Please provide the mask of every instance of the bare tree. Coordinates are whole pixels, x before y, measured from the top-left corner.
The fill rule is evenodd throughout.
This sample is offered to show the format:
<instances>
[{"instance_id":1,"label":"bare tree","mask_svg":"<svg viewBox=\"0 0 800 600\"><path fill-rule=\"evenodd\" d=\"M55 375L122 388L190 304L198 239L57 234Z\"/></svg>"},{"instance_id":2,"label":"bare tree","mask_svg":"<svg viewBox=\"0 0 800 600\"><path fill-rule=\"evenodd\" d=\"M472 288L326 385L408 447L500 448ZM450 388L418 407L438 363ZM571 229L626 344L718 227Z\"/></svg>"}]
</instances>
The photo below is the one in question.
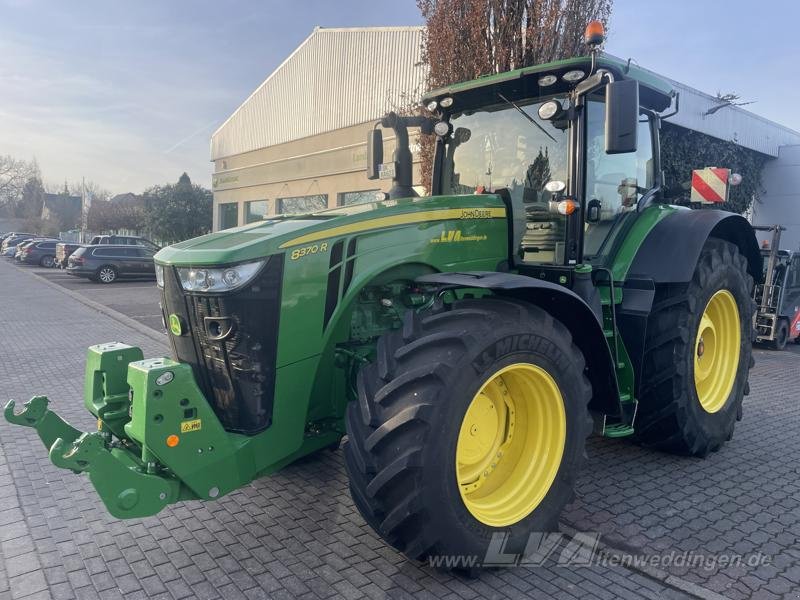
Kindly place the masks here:
<instances>
[{"instance_id":1,"label":"bare tree","mask_svg":"<svg viewBox=\"0 0 800 600\"><path fill-rule=\"evenodd\" d=\"M111 232L121 229L140 231L144 230L146 221L145 206L117 204L107 201L99 200L92 203L87 215L87 226L90 230L101 233Z\"/></svg>"},{"instance_id":2,"label":"bare tree","mask_svg":"<svg viewBox=\"0 0 800 600\"><path fill-rule=\"evenodd\" d=\"M423 59L429 65L428 88L435 88L491 74L580 55L586 52L582 34L589 21L597 19L606 24L611 13L613 0L417 0L417 4L426 22ZM433 145L432 139L422 138L422 179L427 186L430 181Z\"/></svg>"},{"instance_id":3,"label":"bare tree","mask_svg":"<svg viewBox=\"0 0 800 600\"><path fill-rule=\"evenodd\" d=\"M426 22L424 57L430 68L428 82L431 87L437 87L482 76L579 55L585 52L583 33L588 22L596 19L606 23L612 10L612 0L417 0L418 6Z\"/></svg>"},{"instance_id":4,"label":"bare tree","mask_svg":"<svg viewBox=\"0 0 800 600\"><path fill-rule=\"evenodd\" d=\"M96 200L101 201L109 200L112 196L111 192L95 182L90 180L86 180L84 181L70 182L68 185L70 195L79 196L83 196L84 192L88 198L90 198L92 202Z\"/></svg>"},{"instance_id":5,"label":"bare tree","mask_svg":"<svg viewBox=\"0 0 800 600\"><path fill-rule=\"evenodd\" d=\"M35 161L27 161L16 159L10 156L0 156L0 210L9 216L22 216L17 214L21 201L26 182L39 176L38 166Z\"/></svg>"}]
</instances>

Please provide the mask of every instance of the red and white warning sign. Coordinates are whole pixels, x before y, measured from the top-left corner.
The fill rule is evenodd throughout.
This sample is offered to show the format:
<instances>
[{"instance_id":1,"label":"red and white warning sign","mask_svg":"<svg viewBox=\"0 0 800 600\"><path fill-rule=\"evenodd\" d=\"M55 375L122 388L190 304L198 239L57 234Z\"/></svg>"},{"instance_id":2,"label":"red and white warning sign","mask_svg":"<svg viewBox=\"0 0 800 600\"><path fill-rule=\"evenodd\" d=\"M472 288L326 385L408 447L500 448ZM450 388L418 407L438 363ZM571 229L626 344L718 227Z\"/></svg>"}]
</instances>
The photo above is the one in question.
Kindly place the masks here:
<instances>
[{"instance_id":1,"label":"red and white warning sign","mask_svg":"<svg viewBox=\"0 0 800 600\"><path fill-rule=\"evenodd\" d=\"M726 201L728 196L728 185L730 174L730 169L714 167L706 167L708 168L692 170L691 191L691 201L705 203L722 203Z\"/></svg>"}]
</instances>

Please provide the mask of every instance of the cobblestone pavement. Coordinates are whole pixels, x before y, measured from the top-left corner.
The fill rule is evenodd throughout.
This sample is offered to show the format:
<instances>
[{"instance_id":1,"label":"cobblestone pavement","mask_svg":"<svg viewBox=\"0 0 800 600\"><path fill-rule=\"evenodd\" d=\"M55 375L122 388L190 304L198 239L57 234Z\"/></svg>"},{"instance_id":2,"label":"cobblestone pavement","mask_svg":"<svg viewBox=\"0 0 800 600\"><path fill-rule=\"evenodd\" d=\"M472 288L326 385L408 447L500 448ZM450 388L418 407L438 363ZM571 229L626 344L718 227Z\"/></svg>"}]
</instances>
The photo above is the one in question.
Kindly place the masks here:
<instances>
[{"instance_id":1,"label":"cobblestone pavement","mask_svg":"<svg viewBox=\"0 0 800 600\"><path fill-rule=\"evenodd\" d=\"M760 554L769 558L769 563L754 567L746 563L728 568L695 568L671 566L669 572L735 599L754 598L800 598L800 356L794 353L755 349L756 364L751 373L751 395L745 398L743 420L737 424L733 440L707 459L676 457L595 437L588 446L589 465L577 488L578 499L567 511L563 520L578 530L601 531L611 545L647 555L690 552L696 556L737 555L754 560Z\"/></svg>"},{"instance_id":2,"label":"cobblestone pavement","mask_svg":"<svg viewBox=\"0 0 800 600\"><path fill-rule=\"evenodd\" d=\"M87 479L53 467L33 431L10 426L0 419L0 600L24 598L328 598L481 598L485 597L586 598L687 598L687 594L633 569L616 566L518 568L484 573L479 579L463 579L408 562L384 544L365 525L350 501L340 452L322 453L211 503L190 502L170 507L155 517L119 522L105 513ZM602 532L619 547L648 556L672 552L770 554L770 565L719 569L671 568L670 572L732 597L797 597L800 581L798 462L797 376L800 356L759 351L744 416L731 443L706 461L677 458L646 451L624 442L593 439L589 447L590 463L578 485L578 498L565 514L564 523L580 530ZM0 262L0 320L4 325L0 365L0 398L26 399L35 393L49 394L53 408L80 428L91 429L94 421L81 407L84 347L114 339L142 346L146 356L165 354L165 345L67 297L27 273Z\"/></svg>"}]
</instances>

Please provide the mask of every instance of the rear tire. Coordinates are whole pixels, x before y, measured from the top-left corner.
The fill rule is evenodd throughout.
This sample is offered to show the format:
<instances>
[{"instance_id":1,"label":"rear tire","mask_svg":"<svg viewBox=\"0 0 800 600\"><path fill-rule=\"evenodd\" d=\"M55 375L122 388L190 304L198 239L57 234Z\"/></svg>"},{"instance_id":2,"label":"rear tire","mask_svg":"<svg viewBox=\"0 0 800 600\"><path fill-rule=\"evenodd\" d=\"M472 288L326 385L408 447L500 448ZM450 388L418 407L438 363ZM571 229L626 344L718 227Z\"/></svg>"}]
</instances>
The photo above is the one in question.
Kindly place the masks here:
<instances>
[{"instance_id":1,"label":"rear tire","mask_svg":"<svg viewBox=\"0 0 800 600\"><path fill-rule=\"evenodd\" d=\"M645 445L676 453L704 457L732 438L736 420L741 419L743 396L749 392L748 375L752 364L752 317L756 307L750 296L754 281L747 271L747 262L734 244L711 237L703 247L691 282L686 286L665 285L657 288L656 300L648 320L642 374L642 385L636 425L637 437ZM734 312L739 322L734 325Z\"/></svg>"},{"instance_id":2,"label":"rear tire","mask_svg":"<svg viewBox=\"0 0 800 600\"><path fill-rule=\"evenodd\" d=\"M774 349L780 351L785 349L789 336L789 327L788 322L784 319L780 319L772 345Z\"/></svg>"},{"instance_id":3,"label":"rear tire","mask_svg":"<svg viewBox=\"0 0 800 600\"><path fill-rule=\"evenodd\" d=\"M508 533L505 552L522 552L531 532L553 531L563 507L572 499L574 482L585 455L585 440L592 427L587 408L591 395L584 359L565 326L538 307L511 300L488 298L455 302L450 308L406 314L403 329L387 333L378 341L376 361L362 368L358 376L358 402L349 403L346 418L348 437L344 450L351 494L358 511L381 538L413 560L435 556L475 556L483 560L494 532ZM549 448L542 454L530 454L531 439L540 440L539 448Z\"/></svg>"},{"instance_id":4,"label":"rear tire","mask_svg":"<svg viewBox=\"0 0 800 600\"><path fill-rule=\"evenodd\" d=\"M108 284L113 283L117 279L118 275L117 271L114 267L109 265L106 265L99 268L96 273L94 280L104 284Z\"/></svg>"}]
</instances>

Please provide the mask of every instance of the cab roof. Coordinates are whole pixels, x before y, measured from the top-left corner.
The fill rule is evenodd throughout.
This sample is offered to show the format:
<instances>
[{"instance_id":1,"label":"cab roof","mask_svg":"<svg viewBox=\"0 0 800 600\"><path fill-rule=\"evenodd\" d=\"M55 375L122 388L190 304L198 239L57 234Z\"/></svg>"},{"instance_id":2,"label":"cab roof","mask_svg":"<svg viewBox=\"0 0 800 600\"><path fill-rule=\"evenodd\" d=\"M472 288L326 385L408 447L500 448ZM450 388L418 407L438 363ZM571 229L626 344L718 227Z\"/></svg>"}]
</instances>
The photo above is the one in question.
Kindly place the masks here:
<instances>
[{"instance_id":1,"label":"cab roof","mask_svg":"<svg viewBox=\"0 0 800 600\"><path fill-rule=\"evenodd\" d=\"M514 86L514 82L524 82L525 90L529 96L548 95L569 89L559 78L569 70L580 69L588 71L591 64L591 56L582 56L518 69L511 71L483 76L473 80L453 84L429 91L423 96L423 105L433 100L438 100L442 97L498 87ZM616 78L637 80L640 85L640 101L642 105L656 111L663 111L670 106L674 92L672 85L649 71L625 61L606 54L599 54L597 62L597 66L611 71ZM542 87L538 85L538 79L530 76L552 73L558 77L558 82L552 86ZM452 110L458 111L458 103L454 103Z\"/></svg>"}]
</instances>

